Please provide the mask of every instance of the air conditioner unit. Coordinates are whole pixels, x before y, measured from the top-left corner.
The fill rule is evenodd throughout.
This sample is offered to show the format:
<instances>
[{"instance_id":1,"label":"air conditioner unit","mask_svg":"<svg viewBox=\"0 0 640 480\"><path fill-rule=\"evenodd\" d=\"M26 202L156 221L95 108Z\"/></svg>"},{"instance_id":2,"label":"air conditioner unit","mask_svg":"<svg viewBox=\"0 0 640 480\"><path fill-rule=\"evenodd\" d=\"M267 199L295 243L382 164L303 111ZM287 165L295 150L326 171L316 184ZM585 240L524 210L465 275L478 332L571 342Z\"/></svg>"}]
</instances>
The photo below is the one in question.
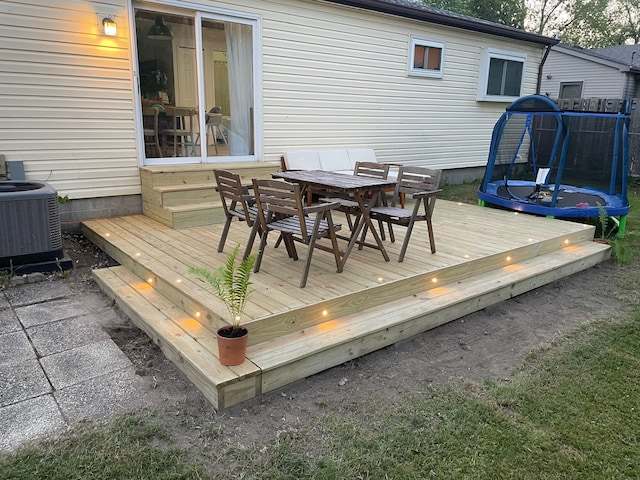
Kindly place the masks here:
<instances>
[{"instance_id":1,"label":"air conditioner unit","mask_svg":"<svg viewBox=\"0 0 640 480\"><path fill-rule=\"evenodd\" d=\"M12 268L19 273L26 273L30 271L51 271L62 267L61 262L65 262L64 269L70 266L70 260L64 256L57 193L55 189L45 182L29 181L0 181L0 268ZM38 263L40 268L33 266ZM49 267L43 265L48 263Z\"/></svg>"}]
</instances>

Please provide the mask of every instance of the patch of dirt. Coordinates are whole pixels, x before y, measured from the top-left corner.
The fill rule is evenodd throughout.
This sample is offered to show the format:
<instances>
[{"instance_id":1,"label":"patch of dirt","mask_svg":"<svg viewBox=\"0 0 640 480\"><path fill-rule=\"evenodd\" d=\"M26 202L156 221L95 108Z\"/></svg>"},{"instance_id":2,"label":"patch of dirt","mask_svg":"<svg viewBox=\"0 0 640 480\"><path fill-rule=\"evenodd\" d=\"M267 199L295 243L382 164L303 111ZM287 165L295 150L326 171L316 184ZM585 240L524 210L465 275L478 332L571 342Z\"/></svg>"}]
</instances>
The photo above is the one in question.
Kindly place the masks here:
<instances>
[{"instance_id":1,"label":"patch of dirt","mask_svg":"<svg viewBox=\"0 0 640 480\"><path fill-rule=\"evenodd\" d=\"M179 445L206 454L209 462L214 462L230 447L273 445L283 432L293 432L328 412L346 411L355 412L370 411L372 405L393 407L394 401L404 394L426 392L433 386L456 382L507 379L527 354L583 323L603 320L623 314L628 309L615 295L614 276L618 267L608 262L472 314L435 329L318 374L219 413L214 410L204 397L143 333L121 314L107 329L135 365L139 374L149 380L148 385L157 401L152 407L162 409L159 418ZM91 278L90 269L113 264L112 260L81 236L65 237L65 251L74 260L75 270L63 280L81 295L102 295Z\"/></svg>"}]
</instances>

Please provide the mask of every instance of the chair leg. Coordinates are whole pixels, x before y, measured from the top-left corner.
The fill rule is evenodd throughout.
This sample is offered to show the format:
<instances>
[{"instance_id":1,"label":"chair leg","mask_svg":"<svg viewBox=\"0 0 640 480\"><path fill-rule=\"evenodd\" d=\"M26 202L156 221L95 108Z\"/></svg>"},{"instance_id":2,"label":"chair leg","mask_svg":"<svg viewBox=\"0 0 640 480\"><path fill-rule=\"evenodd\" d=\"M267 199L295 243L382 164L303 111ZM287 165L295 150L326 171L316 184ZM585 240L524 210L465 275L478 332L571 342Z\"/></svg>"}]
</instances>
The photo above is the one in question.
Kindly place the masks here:
<instances>
[{"instance_id":1,"label":"chair leg","mask_svg":"<svg viewBox=\"0 0 640 480\"><path fill-rule=\"evenodd\" d=\"M259 271L263 255L267 241L268 231L268 229L266 229L261 233L261 238L258 255L254 266L254 273L260 272ZM245 255L247 255L245 251Z\"/></svg>"},{"instance_id":2,"label":"chair leg","mask_svg":"<svg viewBox=\"0 0 640 480\"><path fill-rule=\"evenodd\" d=\"M297 251L295 247L295 243L291 234L288 234L282 233L282 238L286 248L286 249L290 259L291 257L296 262L299 258L297 254Z\"/></svg>"},{"instance_id":3,"label":"chair leg","mask_svg":"<svg viewBox=\"0 0 640 480\"><path fill-rule=\"evenodd\" d=\"M223 230L218 246L218 252L222 252L223 251L226 240L232 219L231 215L227 217Z\"/></svg>"},{"instance_id":4,"label":"chair leg","mask_svg":"<svg viewBox=\"0 0 640 480\"><path fill-rule=\"evenodd\" d=\"M319 230L320 224L323 215L319 212L316 216L314 226L310 240L308 244L308 251L304 269L300 285L300 288L304 288L306 284L311 263L312 256L315 246Z\"/></svg>"},{"instance_id":5,"label":"chair leg","mask_svg":"<svg viewBox=\"0 0 640 480\"><path fill-rule=\"evenodd\" d=\"M403 244L399 257L398 262L402 262L404 258L408 245L415 221L416 216L420 206L421 201L417 200L414 205L413 212L408 225Z\"/></svg>"},{"instance_id":6,"label":"chair leg","mask_svg":"<svg viewBox=\"0 0 640 480\"><path fill-rule=\"evenodd\" d=\"M262 231L258 220L256 220L253 225L251 229L250 235L248 239L244 254L243 259L244 260L249 256L253 247L255 240L256 234L259 234L262 238Z\"/></svg>"},{"instance_id":7,"label":"chair leg","mask_svg":"<svg viewBox=\"0 0 640 480\"><path fill-rule=\"evenodd\" d=\"M353 231L353 222L351 219L351 215L348 211L344 211L349 230L352 231Z\"/></svg>"},{"instance_id":8,"label":"chair leg","mask_svg":"<svg viewBox=\"0 0 640 480\"><path fill-rule=\"evenodd\" d=\"M424 206L426 214L426 219L427 225L430 244L431 252L433 254L437 253L436 252L435 240L433 231L432 218L433 205L429 205L435 200L431 200L429 203L425 197L424 202Z\"/></svg>"},{"instance_id":9,"label":"chair leg","mask_svg":"<svg viewBox=\"0 0 640 480\"><path fill-rule=\"evenodd\" d=\"M337 273L341 273L343 270L343 265L335 231L335 227L332 218L331 211L327 211L324 217L328 223L329 229L329 233L332 245L334 256L336 263L337 269Z\"/></svg>"}]
</instances>

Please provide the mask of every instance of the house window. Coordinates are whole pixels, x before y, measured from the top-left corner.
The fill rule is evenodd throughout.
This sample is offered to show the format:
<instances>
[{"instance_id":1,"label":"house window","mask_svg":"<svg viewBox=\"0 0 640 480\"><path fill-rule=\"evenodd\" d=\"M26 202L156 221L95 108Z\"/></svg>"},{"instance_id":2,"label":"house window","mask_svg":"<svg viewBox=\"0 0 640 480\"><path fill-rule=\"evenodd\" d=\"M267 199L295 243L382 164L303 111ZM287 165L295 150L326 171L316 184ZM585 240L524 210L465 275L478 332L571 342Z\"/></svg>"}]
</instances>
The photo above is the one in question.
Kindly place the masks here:
<instances>
[{"instance_id":1,"label":"house window","mask_svg":"<svg viewBox=\"0 0 640 480\"><path fill-rule=\"evenodd\" d=\"M443 74L444 44L411 37L411 47L409 65L409 75L416 76L441 78Z\"/></svg>"},{"instance_id":2,"label":"house window","mask_svg":"<svg viewBox=\"0 0 640 480\"><path fill-rule=\"evenodd\" d=\"M511 102L521 96L523 78L526 55L514 52L503 51L494 49L484 49L480 70L480 75L478 91L478 100Z\"/></svg>"},{"instance_id":3,"label":"house window","mask_svg":"<svg viewBox=\"0 0 640 480\"><path fill-rule=\"evenodd\" d=\"M579 82L562 82L560 85L559 98L581 98L582 96L583 82L581 81Z\"/></svg>"}]
</instances>

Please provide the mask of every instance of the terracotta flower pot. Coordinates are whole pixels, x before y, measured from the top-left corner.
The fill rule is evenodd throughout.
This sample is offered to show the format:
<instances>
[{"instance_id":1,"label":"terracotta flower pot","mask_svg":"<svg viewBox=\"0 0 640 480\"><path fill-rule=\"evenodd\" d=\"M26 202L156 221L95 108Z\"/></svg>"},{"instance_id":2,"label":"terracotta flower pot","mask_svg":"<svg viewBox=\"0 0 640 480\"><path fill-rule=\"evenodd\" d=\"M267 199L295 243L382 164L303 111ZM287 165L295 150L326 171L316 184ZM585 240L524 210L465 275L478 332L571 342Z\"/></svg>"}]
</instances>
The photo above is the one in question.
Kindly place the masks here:
<instances>
[{"instance_id":1,"label":"terracotta flower pot","mask_svg":"<svg viewBox=\"0 0 640 480\"><path fill-rule=\"evenodd\" d=\"M219 355L219 360L222 365L231 366L242 364L245 360L248 336L248 330L244 327L238 327L242 334L238 335L232 335L233 327L229 326L221 327L217 332L217 340Z\"/></svg>"}]
</instances>

